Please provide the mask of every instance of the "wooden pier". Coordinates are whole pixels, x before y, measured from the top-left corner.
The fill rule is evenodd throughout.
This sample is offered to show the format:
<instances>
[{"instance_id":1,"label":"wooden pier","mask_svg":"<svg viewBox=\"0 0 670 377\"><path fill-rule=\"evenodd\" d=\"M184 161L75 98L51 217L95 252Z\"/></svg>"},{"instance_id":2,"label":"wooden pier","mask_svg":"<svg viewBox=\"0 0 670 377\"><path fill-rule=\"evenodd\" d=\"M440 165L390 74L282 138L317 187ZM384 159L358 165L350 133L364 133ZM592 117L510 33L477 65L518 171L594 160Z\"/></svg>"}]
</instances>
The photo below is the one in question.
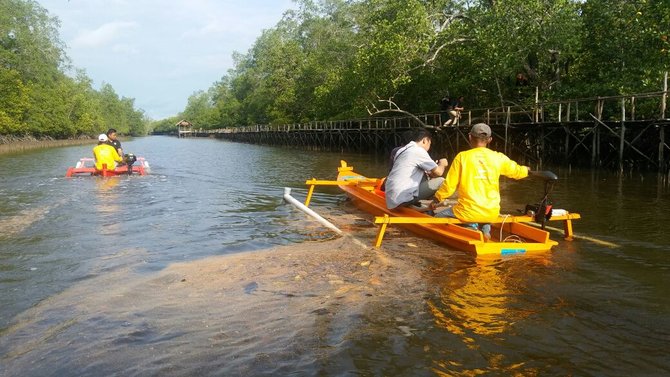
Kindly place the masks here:
<instances>
[{"instance_id":1,"label":"wooden pier","mask_svg":"<svg viewBox=\"0 0 670 377\"><path fill-rule=\"evenodd\" d=\"M425 125L434 130L432 155L453 158L458 152L468 148L467 134L472 124L484 122L492 126L494 139L491 148L505 153L517 161L538 168L547 165L585 166L626 170L657 170L666 174L670 167L670 148L666 139L666 130L670 125L666 112L667 92L667 74L664 91L626 96L600 97L547 102L536 101L531 107L512 106L494 109L472 109L463 113L457 126L445 128L438 127L446 120L444 114L436 113L419 115L415 118L410 116L384 117L339 121L322 121L285 125L261 125L211 130L193 130L194 136L223 138L231 141L331 151L344 151L387 155L394 147L405 143L403 135L409 129Z\"/></svg>"}]
</instances>

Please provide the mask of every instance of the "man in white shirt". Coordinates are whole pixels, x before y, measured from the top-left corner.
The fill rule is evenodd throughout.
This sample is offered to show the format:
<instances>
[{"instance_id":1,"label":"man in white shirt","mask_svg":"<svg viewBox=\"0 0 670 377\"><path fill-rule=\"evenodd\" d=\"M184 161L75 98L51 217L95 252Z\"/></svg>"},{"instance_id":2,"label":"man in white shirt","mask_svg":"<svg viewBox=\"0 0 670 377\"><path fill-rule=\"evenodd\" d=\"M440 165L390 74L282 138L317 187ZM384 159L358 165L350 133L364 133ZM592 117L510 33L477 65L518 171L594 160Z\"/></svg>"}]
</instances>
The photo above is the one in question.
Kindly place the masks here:
<instances>
[{"instance_id":1,"label":"man in white shirt","mask_svg":"<svg viewBox=\"0 0 670 377\"><path fill-rule=\"evenodd\" d=\"M432 197L444 180L443 175L448 164L447 158L443 158L438 161L432 160L428 153L432 142L432 137L429 131L424 128L417 130L413 141L398 149L393 157L393 165L385 182L386 203L389 210L401 206L417 204L419 200L428 199Z\"/></svg>"}]
</instances>

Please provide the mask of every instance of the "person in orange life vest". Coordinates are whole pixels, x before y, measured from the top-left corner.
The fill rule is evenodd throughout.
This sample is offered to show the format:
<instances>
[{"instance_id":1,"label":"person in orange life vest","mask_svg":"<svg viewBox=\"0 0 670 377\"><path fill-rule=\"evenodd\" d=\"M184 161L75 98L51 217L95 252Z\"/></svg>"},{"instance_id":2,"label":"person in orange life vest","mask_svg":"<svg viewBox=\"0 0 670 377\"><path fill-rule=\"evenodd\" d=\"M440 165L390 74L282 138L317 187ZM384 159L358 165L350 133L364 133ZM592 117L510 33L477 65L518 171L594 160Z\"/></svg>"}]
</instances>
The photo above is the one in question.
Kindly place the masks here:
<instances>
[{"instance_id":1,"label":"person in orange life vest","mask_svg":"<svg viewBox=\"0 0 670 377\"><path fill-rule=\"evenodd\" d=\"M93 152L95 161L95 166L96 170L103 170L103 165L106 165L106 170L114 170L117 162L122 162L122 159L119 155L115 147L107 144L108 138L106 134L100 134L98 138L99 141L97 146L93 148Z\"/></svg>"},{"instance_id":2,"label":"person in orange life vest","mask_svg":"<svg viewBox=\"0 0 670 377\"><path fill-rule=\"evenodd\" d=\"M469 134L469 141L471 149L459 153L454 159L443 183L436 193L430 208L435 207L457 191L458 195L457 202L454 206L436 213L434 217L454 217L469 224L465 225L479 230L479 222L486 223L480 228L485 236L490 239L490 222L496 221L499 215L500 205L499 176L503 175L513 179L521 179L527 177L530 171L529 167L520 165L503 154L487 148L492 139L491 129L487 124L479 123L473 126Z\"/></svg>"}]
</instances>

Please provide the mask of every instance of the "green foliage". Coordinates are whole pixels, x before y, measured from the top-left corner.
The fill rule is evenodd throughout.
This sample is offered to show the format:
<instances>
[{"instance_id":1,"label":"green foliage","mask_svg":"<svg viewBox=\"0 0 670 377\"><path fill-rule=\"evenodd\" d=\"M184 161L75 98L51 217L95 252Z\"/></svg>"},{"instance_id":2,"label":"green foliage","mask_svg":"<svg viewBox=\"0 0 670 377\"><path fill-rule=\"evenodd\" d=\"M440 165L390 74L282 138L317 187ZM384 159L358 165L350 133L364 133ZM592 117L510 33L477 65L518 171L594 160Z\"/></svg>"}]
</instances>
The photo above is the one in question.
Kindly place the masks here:
<instances>
[{"instance_id":1,"label":"green foliage","mask_svg":"<svg viewBox=\"0 0 670 377\"><path fill-rule=\"evenodd\" d=\"M201 91L200 91L193 94L189 97L186 109L182 112L181 117L188 120L195 128L202 128L206 129L215 128L215 122L216 108L213 106L210 93Z\"/></svg>"},{"instance_id":2,"label":"green foliage","mask_svg":"<svg viewBox=\"0 0 670 377\"><path fill-rule=\"evenodd\" d=\"M8 69L0 66L0 88L3 88L0 92L0 134L17 134L27 127L23 124L22 115L27 109L29 104L28 90L21 80L20 73L13 69Z\"/></svg>"},{"instance_id":3,"label":"green foliage","mask_svg":"<svg viewBox=\"0 0 670 377\"><path fill-rule=\"evenodd\" d=\"M609 94L630 93L646 91L658 91L661 87L660 83L664 72L670 70L669 40L670 30L670 3L666 0L589 0L584 3L582 17L586 32L582 44L582 54L580 68L582 79L591 84L586 88L590 94Z\"/></svg>"},{"instance_id":4,"label":"green foliage","mask_svg":"<svg viewBox=\"0 0 670 377\"><path fill-rule=\"evenodd\" d=\"M472 48L465 50L471 64L470 86L475 82L484 83L478 89L491 94L483 101L492 103L494 93L503 106L514 91L512 78L520 73L528 79L530 86L538 86L546 95L559 84L567 72L570 63L574 58L581 34L578 16L579 10L576 2L568 0L544 1L511 0L502 2L496 2L491 6L481 6L471 10L471 15L477 24L471 28Z\"/></svg>"},{"instance_id":5,"label":"green foliage","mask_svg":"<svg viewBox=\"0 0 670 377\"><path fill-rule=\"evenodd\" d=\"M117 128L121 134L144 135L147 122L142 111L134 109L134 99L118 97L110 85L104 84L98 93L93 89L91 80L81 71L75 71L74 77L69 76L70 66L58 33L59 22L34 0L0 0L0 134L44 136L66 138L82 135L93 136L111 127Z\"/></svg>"},{"instance_id":6,"label":"green foliage","mask_svg":"<svg viewBox=\"0 0 670 377\"><path fill-rule=\"evenodd\" d=\"M177 115L173 117L167 118L160 120L151 122L150 127L153 132L159 133L163 133L176 132L177 128L176 124L180 121Z\"/></svg>"},{"instance_id":7,"label":"green foliage","mask_svg":"<svg viewBox=\"0 0 670 377\"><path fill-rule=\"evenodd\" d=\"M19 0L0 0L0 60L0 64L4 67L14 69L21 73L23 81L39 82L53 79L68 62L63 49L63 45L59 38L57 30L59 25L57 19L49 16L48 12L35 1Z\"/></svg>"},{"instance_id":8,"label":"green foliage","mask_svg":"<svg viewBox=\"0 0 670 377\"><path fill-rule=\"evenodd\" d=\"M180 116L205 129L256 124L275 124L359 117L391 108L415 113L437 111L443 95L464 96L466 108L532 104L537 87L543 100L598 95L627 94L660 90L663 73L670 70L670 7L667 0L405 0L297 0L298 9L287 13L275 27L265 31L247 53L234 55L235 66L207 91L194 94ZM521 75L525 85L517 85L516 75Z\"/></svg>"}]
</instances>

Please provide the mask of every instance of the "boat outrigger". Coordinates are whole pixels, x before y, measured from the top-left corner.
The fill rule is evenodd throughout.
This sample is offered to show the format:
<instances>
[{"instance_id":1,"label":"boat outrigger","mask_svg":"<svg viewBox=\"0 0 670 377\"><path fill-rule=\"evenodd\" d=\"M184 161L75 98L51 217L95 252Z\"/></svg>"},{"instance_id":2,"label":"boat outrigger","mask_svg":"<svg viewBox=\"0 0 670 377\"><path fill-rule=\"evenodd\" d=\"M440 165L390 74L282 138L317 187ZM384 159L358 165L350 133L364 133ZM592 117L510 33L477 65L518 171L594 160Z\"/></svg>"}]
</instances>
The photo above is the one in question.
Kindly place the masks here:
<instances>
[{"instance_id":1,"label":"boat outrigger","mask_svg":"<svg viewBox=\"0 0 670 377\"><path fill-rule=\"evenodd\" d=\"M380 247L388 224L397 224L416 234L460 250L473 252L479 255L500 255L520 253L546 252L559 243L549 238L550 234L544 228L545 221L563 221L564 237L568 241L573 239L572 220L582 218L578 213L573 213L563 210L554 210L554 215L548 200L548 193L553 182L545 182L545 195L539 204L526 207L528 213L521 215L500 215L499 221L492 223L491 240L486 240L482 232L461 226L461 221L454 218L437 218L410 207L401 207L391 210L387 209L384 193L381 189L383 179L369 178L354 171L345 161L341 161L341 165L338 169L338 175L335 181L311 179L305 182L310 187L304 204L308 206L316 186L337 186L344 191L356 207L375 216L375 224L381 225L374 246ZM553 173L547 172L550 176L548 180L558 179ZM542 211L541 214L530 213L531 210Z\"/></svg>"},{"instance_id":2,"label":"boat outrigger","mask_svg":"<svg viewBox=\"0 0 670 377\"><path fill-rule=\"evenodd\" d=\"M103 170L97 170L95 167L95 162L93 158L82 158L76 163L75 167L69 167L66 173L66 177L81 176L96 176L109 177L123 175L130 175L134 174L139 175L147 175L150 169L149 164L144 157L135 157L132 153L124 156L125 164L117 166L113 169L107 169L106 165L103 165Z\"/></svg>"}]
</instances>

